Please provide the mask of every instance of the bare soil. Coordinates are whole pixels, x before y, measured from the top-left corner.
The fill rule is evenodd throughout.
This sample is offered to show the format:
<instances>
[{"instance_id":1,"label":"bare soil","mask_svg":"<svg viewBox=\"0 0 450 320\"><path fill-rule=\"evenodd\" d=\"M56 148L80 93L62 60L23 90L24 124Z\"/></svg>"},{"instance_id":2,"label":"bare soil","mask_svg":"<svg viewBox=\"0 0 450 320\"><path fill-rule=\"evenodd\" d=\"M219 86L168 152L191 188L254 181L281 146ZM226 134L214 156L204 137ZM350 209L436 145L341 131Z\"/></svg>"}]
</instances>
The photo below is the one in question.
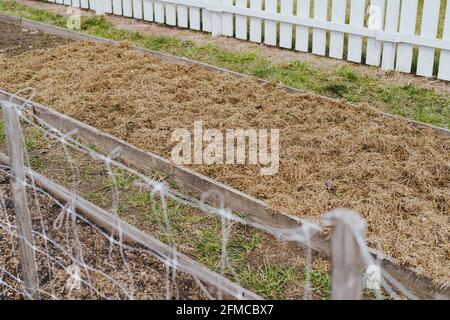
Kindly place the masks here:
<instances>
[{"instance_id":1,"label":"bare soil","mask_svg":"<svg viewBox=\"0 0 450 320\"><path fill-rule=\"evenodd\" d=\"M20 54L24 52L32 50L52 48L58 45L71 43L72 41L67 39L44 33L34 30L29 30L17 25L3 22L0 22L0 60L2 57L9 57Z\"/></svg>"},{"instance_id":2,"label":"bare soil","mask_svg":"<svg viewBox=\"0 0 450 320\"><path fill-rule=\"evenodd\" d=\"M155 58L145 57L127 48L81 42L45 51L29 52L1 63L0 87L13 92L30 85L38 91L35 100L105 131L120 137L142 148L169 157L174 144L169 141L174 128L193 130L193 121L202 120L205 128L280 128L280 171L278 175L265 177L259 175L259 168L255 166L192 166L195 170L266 201L275 209L299 216L316 219L323 213L338 206L357 210L367 221L367 236L370 241L388 255L445 285L450 279L448 264L450 253L448 237L450 233L450 140L426 128L418 128L401 119L388 119L369 106L354 107L342 102L333 102L308 94L289 94L271 85L263 85L250 78L238 79L206 70L200 67L160 61ZM337 190L331 192L325 185L330 180Z\"/></svg>"}]
</instances>

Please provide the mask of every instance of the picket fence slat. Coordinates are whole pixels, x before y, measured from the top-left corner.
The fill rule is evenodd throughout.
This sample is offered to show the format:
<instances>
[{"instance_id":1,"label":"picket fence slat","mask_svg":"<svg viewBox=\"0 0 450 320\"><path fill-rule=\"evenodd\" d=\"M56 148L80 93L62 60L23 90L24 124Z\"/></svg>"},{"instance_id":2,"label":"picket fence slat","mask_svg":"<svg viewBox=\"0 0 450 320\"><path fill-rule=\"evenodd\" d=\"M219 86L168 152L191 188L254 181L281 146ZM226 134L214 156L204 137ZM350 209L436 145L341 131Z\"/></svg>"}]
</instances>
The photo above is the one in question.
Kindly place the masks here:
<instances>
[{"instance_id":1,"label":"picket fence slat","mask_svg":"<svg viewBox=\"0 0 450 320\"><path fill-rule=\"evenodd\" d=\"M330 36L329 56L333 58L339 59L343 59L344 49L344 33L331 31ZM337 23L345 23L346 11L346 0L332 0L332 12L331 21Z\"/></svg>"},{"instance_id":2,"label":"picket fence slat","mask_svg":"<svg viewBox=\"0 0 450 320\"><path fill-rule=\"evenodd\" d=\"M236 38L246 40L247 38L247 17L242 15L237 15L236 18ZM247 6L247 0L236 0L236 6L239 7L246 8Z\"/></svg>"},{"instance_id":3,"label":"picket fence slat","mask_svg":"<svg viewBox=\"0 0 450 320\"><path fill-rule=\"evenodd\" d=\"M229 13L223 13L222 21L223 25L222 30L223 28L223 34L227 36L233 36L234 32L233 19L233 14ZM222 3L226 5L233 5L233 0L222 0Z\"/></svg>"},{"instance_id":4,"label":"picket fence slat","mask_svg":"<svg viewBox=\"0 0 450 320\"><path fill-rule=\"evenodd\" d=\"M406 1L402 1L400 23L400 27L399 31L401 34L412 35L415 33L417 16L418 0L410 0ZM398 50L396 66L396 70L399 71L409 73L411 72L412 61L413 55L413 46L409 44L403 43L398 44Z\"/></svg>"},{"instance_id":5,"label":"picket fence slat","mask_svg":"<svg viewBox=\"0 0 450 320\"><path fill-rule=\"evenodd\" d=\"M105 2L101 0L90 0L89 3L90 9L94 11L96 15L101 14L105 13L104 8L106 4L106 0ZM76 1L72 1L72 6L76 7L75 3L74 2Z\"/></svg>"},{"instance_id":6,"label":"picket fence slat","mask_svg":"<svg viewBox=\"0 0 450 320\"><path fill-rule=\"evenodd\" d=\"M156 1L154 4L154 8L155 22L162 23L166 22L165 21L165 18L164 7L163 3Z\"/></svg>"},{"instance_id":7,"label":"picket fence slat","mask_svg":"<svg viewBox=\"0 0 450 320\"><path fill-rule=\"evenodd\" d=\"M207 32L211 32L211 11L204 9L202 11L202 30ZM211 0L203 0L206 2L211 2Z\"/></svg>"},{"instance_id":8,"label":"picket fence slat","mask_svg":"<svg viewBox=\"0 0 450 320\"><path fill-rule=\"evenodd\" d=\"M144 20L149 21L154 21L154 17L153 2L150 0L144 0L143 5L143 16Z\"/></svg>"},{"instance_id":9,"label":"picket fence slat","mask_svg":"<svg viewBox=\"0 0 450 320\"><path fill-rule=\"evenodd\" d=\"M91 11L92 9L95 13L96 14L100 12L102 12L102 8L99 7L102 5L101 0L88 0L89 4L89 7ZM72 2L71 0L69 1ZM69 5L71 5L70 3Z\"/></svg>"},{"instance_id":10,"label":"picket fence slat","mask_svg":"<svg viewBox=\"0 0 450 320\"><path fill-rule=\"evenodd\" d=\"M362 27L364 23L365 5L365 0L351 0L350 13L350 25L360 27ZM362 37L357 35L349 35L348 40L348 60L352 62L360 63L362 56Z\"/></svg>"},{"instance_id":11,"label":"picket fence slat","mask_svg":"<svg viewBox=\"0 0 450 320\"><path fill-rule=\"evenodd\" d=\"M59 4L63 4L64 2L64 0L56 0L56 3Z\"/></svg>"},{"instance_id":12,"label":"picket fence slat","mask_svg":"<svg viewBox=\"0 0 450 320\"><path fill-rule=\"evenodd\" d=\"M429 38L436 38L438 29L439 16L440 10L440 1L436 0L424 0L424 9L421 28L421 36ZM420 47L418 55L417 69L416 74L422 76L431 77L433 74L433 70L435 50L434 48L426 47Z\"/></svg>"},{"instance_id":13,"label":"picket fence slat","mask_svg":"<svg viewBox=\"0 0 450 320\"><path fill-rule=\"evenodd\" d=\"M108 13L112 13L112 2L111 0L107 0L105 4L104 5L104 12ZM73 0L73 2L78 2L78 6L80 6L80 0Z\"/></svg>"},{"instance_id":14,"label":"picket fence slat","mask_svg":"<svg viewBox=\"0 0 450 320\"><path fill-rule=\"evenodd\" d=\"M264 43L268 45L276 46L277 42L277 25L276 21L266 20L264 22ZM265 3L265 11L267 12L276 13L277 11L277 0L266 0Z\"/></svg>"},{"instance_id":15,"label":"picket fence slat","mask_svg":"<svg viewBox=\"0 0 450 320\"><path fill-rule=\"evenodd\" d=\"M295 49L304 52L308 52L309 48L309 28L304 26L296 26L296 45ZM297 0L297 16L304 18L310 18L310 10L311 0Z\"/></svg>"},{"instance_id":16,"label":"picket fence slat","mask_svg":"<svg viewBox=\"0 0 450 320\"><path fill-rule=\"evenodd\" d=\"M75 7L79 8L80 6L80 0L73 0L72 2L72 6ZM53 0L48 2L53 2L54 4L55 0Z\"/></svg>"},{"instance_id":17,"label":"picket fence slat","mask_svg":"<svg viewBox=\"0 0 450 320\"><path fill-rule=\"evenodd\" d=\"M386 10L386 14L385 31L388 32L398 32L398 22L400 11L400 0L387 0ZM384 42L383 46L382 63L382 69L387 71L394 70L395 66L395 56L396 52L397 44L392 42Z\"/></svg>"},{"instance_id":18,"label":"picket fence slat","mask_svg":"<svg viewBox=\"0 0 450 320\"><path fill-rule=\"evenodd\" d=\"M88 9L89 7L89 1L87 0L81 0L80 3L80 7L84 9Z\"/></svg>"},{"instance_id":19,"label":"picket fence slat","mask_svg":"<svg viewBox=\"0 0 450 320\"><path fill-rule=\"evenodd\" d=\"M184 28L188 28L188 9L187 7L183 5L179 5L178 7L177 5L178 21L177 19L178 26Z\"/></svg>"},{"instance_id":20,"label":"picket fence slat","mask_svg":"<svg viewBox=\"0 0 450 320\"><path fill-rule=\"evenodd\" d=\"M222 30L223 26L222 19L222 13L220 12L215 11L211 11L211 32L212 36L218 36L223 34ZM210 0L211 3L216 4L216 5L221 3L223 1L221 0Z\"/></svg>"},{"instance_id":21,"label":"picket fence slat","mask_svg":"<svg viewBox=\"0 0 450 320\"><path fill-rule=\"evenodd\" d=\"M165 6L166 24L173 26L176 26L176 8L174 4L172 4L166 3Z\"/></svg>"},{"instance_id":22,"label":"picket fence slat","mask_svg":"<svg viewBox=\"0 0 450 320\"><path fill-rule=\"evenodd\" d=\"M438 74L438 78L444 80L450 81L450 50L443 50L441 51L439 68ZM450 1L448 1L447 4L445 16L444 28L443 39L446 40L450 41Z\"/></svg>"},{"instance_id":23,"label":"picket fence slat","mask_svg":"<svg viewBox=\"0 0 450 320\"><path fill-rule=\"evenodd\" d=\"M128 17L132 17L133 14L132 9L132 1L130 0L122 0L123 12L123 16Z\"/></svg>"},{"instance_id":24,"label":"picket fence slat","mask_svg":"<svg viewBox=\"0 0 450 320\"><path fill-rule=\"evenodd\" d=\"M368 28L370 29L379 31L383 29L383 25L385 12L385 0L371 0L370 3L368 23ZM375 66L379 66L381 61L382 46L382 42L373 38L369 38L367 42L367 47L366 64Z\"/></svg>"},{"instance_id":25,"label":"picket fence slat","mask_svg":"<svg viewBox=\"0 0 450 320\"><path fill-rule=\"evenodd\" d=\"M261 27L262 29L262 22L260 18L256 18L252 17L250 19L250 36L249 41L260 43L261 42L262 32ZM262 10L262 0L250 0L250 8L254 10Z\"/></svg>"},{"instance_id":26,"label":"picket fence slat","mask_svg":"<svg viewBox=\"0 0 450 320\"><path fill-rule=\"evenodd\" d=\"M290 49L292 48L292 35L293 29L292 24L286 23L280 23L280 47ZM281 14L288 15L293 15L293 0L281 0L280 11Z\"/></svg>"},{"instance_id":27,"label":"picket fence slat","mask_svg":"<svg viewBox=\"0 0 450 320\"><path fill-rule=\"evenodd\" d=\"M326 30L315 28L317 29L313 29L313 43L312 52L315 54L324 56L326 51ZM314 19L319 20L325 21L327 18L328 0L314 0Z\"/></svg>"},{"instance_id":28,"label":"picket fence slat","mask_svg":"<svg viewBox=\"0 0 450 320\"><path fill-rule=\"evenodd\" d=\"M189 10L189 28L195 30L200 30L200 8L192 7L190 7Z\"/></svg>"},{"instance_id":29,"label":"picket fence slat","mask_svg":"<svg viewBox=\"0 0 450 320\"><path fill-rule=\"evenodd\" d=\"M142 9L142 0L133 0L133 17L137 19L141 19L143 18Z\"/></svg>"},{"instance_id":30,"label":"picket fence slat","mask_svg":"<svg viewBox=\"0 0 450 320\"><path fill-rule=\"evenodd\" d=\"M122 4L121 0L113 0L113 14L118 15L122 15Z\"/></svg>"},{"instance_id":31,"label":"picket fence slat","mask_svg":"<svg viewBox=\"0 0 450 320\"><path fill-rule=\"evenodd\" d=\"M71 0L64 0L63 3L63 4L67 5L71 5L71 3L72 5Z\"/></svg>"}]
</instances>

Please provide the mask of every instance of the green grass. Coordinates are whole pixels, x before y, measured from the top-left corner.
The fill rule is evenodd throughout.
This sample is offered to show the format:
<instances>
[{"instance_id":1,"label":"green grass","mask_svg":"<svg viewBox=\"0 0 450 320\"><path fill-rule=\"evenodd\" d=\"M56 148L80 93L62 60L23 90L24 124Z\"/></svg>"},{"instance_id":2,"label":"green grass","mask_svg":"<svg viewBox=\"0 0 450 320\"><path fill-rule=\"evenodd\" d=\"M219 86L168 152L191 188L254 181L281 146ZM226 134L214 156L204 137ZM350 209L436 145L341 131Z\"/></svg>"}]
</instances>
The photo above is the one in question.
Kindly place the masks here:
<instances>
[{"instance_id":1,"label":"green grass","mask_svg":"<svg viewBox=\"0 0 450 320\"><path fill-rule=\"evenodd\" d=\"M225 270L225 275L230 278L253 290L258 294L266 298L276 299L286 297L286 289L292 287L301 288L305 285L301 281L304 271L303 267L295 264L289 265L270 263L265 263L261 266L254 266L249 263L250 256L262 243L263 238L267 236L254 229L244 227L236 224L231 227L230 235L227 245L227 256L230 264ZM222 238L220 219L200 214L192 214L189 209L171 201L168 201L168 217L171 222L171 233L157 233L165 242L174 241L182 251L186 252L200 262L216 272L220 272L221 268ZM159 201L154 202L155 210L149 210L153 201L148 192L135 192L130 197L128 203L138 208L146 207L145 214L141 216L144 224L159 225L163 224L163 211ZM319 281L316 277L311 276L311 285L313 293L324 298L329 295L329 288L323 284L327 275L318 271L313 271L314 275L321 275L323 280Z\"/></svg>"},{"instance_id":2,"label":"green grass","mask_svg":"<svg viewBox=\"0 0 450 320\"><path fill-rule=\"evenodd\" d=\"M287 63L276 63L264 56L258 51L231 51L213 44L200 45L188 40L182 40L175 37L146 35L141 33L116 28L107 18L102 17L82 18L81 31L93 35L120 41L126 41L145 48L163 52L207 63L267 80L282 83L303 90L334 98L344 99L354 103L368 103L386 112L406 117L414 120L433 124L441 127L450 128L450 94L430 89L421 89L413 85L405 86L389 85L372 76L359 73L351 65L347 65L339 70L329 70L298 61ZM0 11L13 15L64 27L65 23L65 17L49 11L30 8L11 0L0 0Z\"/></svg>"},{"instance_id":3,"label":"green grass","mask_svg":"<svg viewBox=\"0 0 450 320\"><path fill-rule=\"evenodd\" d=\"M28 132L24 132L25 138L25 147L28 152L31 151L35 150L42 147L42 138L43 134L41 130L37 128L30 128L26 130Z\"/></svg>"},{"instance_id":4,"label":"green grass","mask_svg":"<svg viewBox=\"0 0 450 320\"><path fill-rule=\"evenodd\" d=\"M85 166L83 166L79 169L81 169L81 174L83 179L87 181L89 181L93 178L94 174L93 167L89 165Z\"/></svg>"},{"instance_id":5,"label":"green grass","mask_svg":"<svg viewBox=\"0 0 450 320\"><path fill-rule=\"evenodd\" d=\"M6 142L6 134L3 121L0 121L0 143L2 144Z\"/></svg>"},{"instance_id":6,"label":"green grass","mask_svg":"<svg viewBox=\"0 0 450 320\"><path fill-rule=\"evenodd\" d=\"M95 144L91 143L90 142L87 146L87 148L95 152L98 152L98 148Z\"/></svg>"},{"instance_id":7,"label":"green grass","mask_svg":"<svg viewBox=\"0 0 450 320\"><path fill-rule=\"evenodd\" d=\"M86 200L95 203L99 203L101 198L101 195L97 192L93 191L95 192L90 192L84 193L80 196Z\"/></svg>"},{"instance_id":8,"label":"green grass","mask_svg":"<svg viewBox=\"0 0 450 320\"><path fill-rule=\"evenodd\" d=\"M196 249L200 254L201 258L201 262L209 267L218 271L220 266L220 260L222 249L222 238L220 222L215 218L213 222L210 218L209 224L209 228L203 229L199 241L195 243ZM234 228L234 231L227 245L228 256L234 267L240 269L246 264L246 258L254 248L255 249L261 240L261 234L253 230L249 230Z\"/></svg>"},{"instance_id":9,"label":"green grass","mask_svg":"<svg viewBox=\"0 0 450 320\"><path fill-rule=\"evenodd\" d=\"M18 16L45 23L52 24L61 27L65 27L67 19L64 16L58 15L50 11L39 9L35 9L19 3L9 0L2 0L0 3L0 11L17 16Z\"/></svg>"},{"instance_id":10,"label":"green grass","mask_svg":"<svg viewBox=\"0 0 450 320\"><path fill-rule=\"evenodd\" d=\"M323 297L325 298L329 298L331 293L331 282L330 275L327 273L320 271L316 271L312 270L309 274L310 278L310 284L312 292L318 294ZM303 282L305 285L306 281L306 273L304 273L303 278Z\"/></svg>"},{"instance_id":11,"label":"green grass","mask_svg":"<svg viewBox=\"0 0 450 320\"><path fill-rule=\"evenodd\" d=\"M409 85L410 86L396 87L390 87L383 90L378 90L376 93L377 98L386 104L386 108L385 111L423 122L435 124L444 127L450 127L450 100L446 96L438 94L436 91L424 89Z\"/></svg>"},{"instance_id":12,"label":"green grass","mask_svg":"<svg viewBox=\"0 0 450 320\"><path fill-rule=\"evenodd\" d=\"M37 171L41 170L45 167L45 163L43 158L37 154L30 159L30 165L32 169Z\"/></svg>"},{"instance_id":13,"label":"green grass","mask_svg":"<svg viewBox=\"0 0 450 320\"><path fill-rule=\"evenodd\" d=\"M150 192L136 192L132 194L129 199L129 204L133 206L140 206L147 205L151 204L151 197Z\"/></svg>"},{"instance_id":14,"label":"green grass","mask_svg":"<svg viewBox=\"0 0 450 320\"><path fill-rule=\"evenodd\" d=\"M269 299L281 299L285 293L284 291L288 286L293 284L297 281L299 281L300 273L299 269L291 266L273 265L264 265L255 270L252 268L247 268L242 271L241 276L241 284L252 288L260 295Z\"/></svg>"}]
</instances>

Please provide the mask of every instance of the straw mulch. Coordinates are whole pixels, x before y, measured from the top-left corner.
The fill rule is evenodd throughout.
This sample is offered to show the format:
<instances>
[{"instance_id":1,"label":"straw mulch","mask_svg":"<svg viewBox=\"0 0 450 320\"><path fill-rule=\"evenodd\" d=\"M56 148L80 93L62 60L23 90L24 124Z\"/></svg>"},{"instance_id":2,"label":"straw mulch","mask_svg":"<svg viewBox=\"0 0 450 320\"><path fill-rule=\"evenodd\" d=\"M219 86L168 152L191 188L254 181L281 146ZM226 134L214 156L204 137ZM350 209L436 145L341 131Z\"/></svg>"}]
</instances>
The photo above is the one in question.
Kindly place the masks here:
<instances>
[{"instance_id":1,"label":"straw mulch","mask_svg":"<svg viewBox=\"0 0 450 320\"><path fill-rule=\"evenodd\" d=\"M206 70L200 67L166 62L143 56L125 47L113 47L105 44L76 43L45 51L30 52L1 62L0 87L12 92L29 85L37 89L36 101L126 140L140 147L168 157L173 146L169 139L174 128L192 129L194 121L202 120L206 128L280 128L280 170L277 176L260 176L258 167L238 165L192 166L195 170L268 202L274 209L304 217L318 218L322 213L337 207L353 208L367 220L367 236L373 246L442 284L448 284L450 277L449 259L450 255L450 139L434 133L431 129L414 127L404 120L386 118L369 106L355 107L342 102L333 102L308 94L289 94L271 85L263 85L252 79L238 79Z\"/></svg>"}]
</instances>

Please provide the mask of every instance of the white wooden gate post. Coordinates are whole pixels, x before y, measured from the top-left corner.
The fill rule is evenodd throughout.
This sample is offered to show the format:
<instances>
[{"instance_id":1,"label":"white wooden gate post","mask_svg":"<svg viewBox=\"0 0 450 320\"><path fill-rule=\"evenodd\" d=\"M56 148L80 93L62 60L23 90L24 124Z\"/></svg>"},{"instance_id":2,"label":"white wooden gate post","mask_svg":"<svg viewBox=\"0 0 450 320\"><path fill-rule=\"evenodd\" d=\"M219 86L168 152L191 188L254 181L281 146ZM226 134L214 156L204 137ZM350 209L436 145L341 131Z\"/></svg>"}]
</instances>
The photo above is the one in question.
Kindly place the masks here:
<instances>
[{"instance_id":1,"label":"white wooden gate post","mask_svg":"<svg viewBox=\"0 0 450 320\"><path fill-rule=\"evenodd\" d=\"M18 115L14 105L6 102L1 102L8 146L8 150L10 161L11 179L10 177L11 189L14 200L14 207L16 224L19 237L19 246L25 293L24 299L40 299L39 286L36 267L34 245L32 234L32 228L30 214L27 202L26 189L25 184L26 184L24 168L21 129Z\"/></svg>"},{"instance_id":2,"label":"white wooden gate post","mask_svg":"<svg viewBox=\"0 0 450 320\"><path fill-rule=\"evenodd\" d=\"M364 220L355 212L344 209L337 209L328 214L327 219L333 227L331 243L332 279L332 286L331 299L336 300L360 300L362 297L362 284L363 276L362 259L360 255L360 251L355 236L363 236L365 225Z\"/></svg>"}]
</instances>

